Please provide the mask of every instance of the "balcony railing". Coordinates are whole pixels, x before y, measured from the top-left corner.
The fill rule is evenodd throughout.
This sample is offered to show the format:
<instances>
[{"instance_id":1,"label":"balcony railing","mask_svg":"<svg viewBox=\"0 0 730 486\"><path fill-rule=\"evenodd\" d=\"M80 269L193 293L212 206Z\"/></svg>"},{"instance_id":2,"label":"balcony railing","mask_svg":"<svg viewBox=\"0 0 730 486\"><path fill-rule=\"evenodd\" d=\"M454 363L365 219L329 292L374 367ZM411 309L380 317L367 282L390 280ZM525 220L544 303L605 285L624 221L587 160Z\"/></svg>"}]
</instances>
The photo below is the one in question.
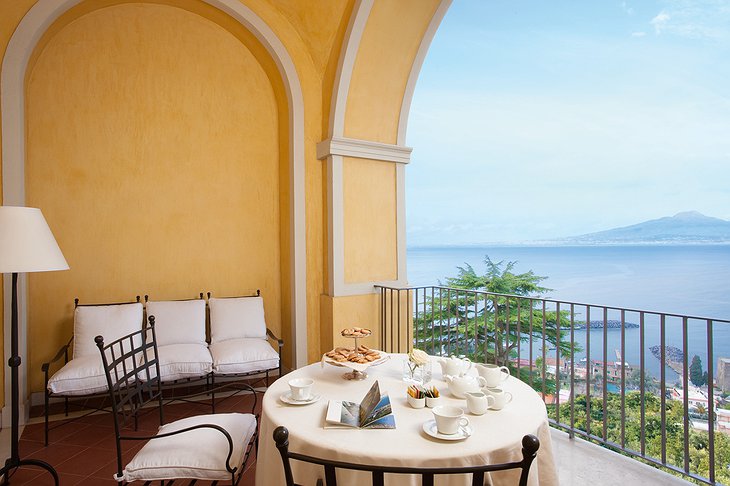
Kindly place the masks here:
<instances>
[{"instance_id":1,"label":"balcony railing","mask_svg":"<svg viewBox=\"0 0 730 486\"><path fill-rule=\"evenodd\" d=\"M728 403L713 385L717 377L730 382L730 321L703 317L435 286L402 288L380 287L380 332L382 349L391 352L405 352L415 347L434 355L456 355L509 367L511 373L531 385L545 400L552 425L621 453L704 484L730 484L730 410L720 409ZM727 368L716 372L714 365L717 358L728 358Z\"/></svg>"}]
</instances>

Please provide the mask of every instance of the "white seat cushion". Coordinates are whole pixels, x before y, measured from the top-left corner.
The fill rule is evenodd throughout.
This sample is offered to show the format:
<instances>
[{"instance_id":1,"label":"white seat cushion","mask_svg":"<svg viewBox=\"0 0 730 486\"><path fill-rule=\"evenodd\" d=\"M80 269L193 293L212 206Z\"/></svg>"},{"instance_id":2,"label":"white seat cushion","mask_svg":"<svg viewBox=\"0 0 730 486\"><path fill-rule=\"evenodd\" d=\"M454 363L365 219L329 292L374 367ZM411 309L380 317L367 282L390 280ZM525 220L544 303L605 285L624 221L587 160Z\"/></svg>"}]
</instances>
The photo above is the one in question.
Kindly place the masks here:
<instances>
[{"instance_id":1,"label":"white seat cushion","mask_svg":"<svg viewBox=\"0 0 730 486\"><path fill-rule=\"evenodd\" d=\"M151 301L146 303L147 315L155 317L155 332L158 346L162 346L174 344L193 344L206 345L206 324L205 301L200 299L180 301Z\"/></svg>"},{"instance_id":2,"label":"white seat cushion","mask_svg":"<svg viewBox=\"0 0 730 486\"><path fill-rule=\"evenodd\" d=\"M228 480L231 476L226 467L226 460L229 449L228 441L219 430L205 428L182 433L178 435L149 440L124 469L122 479L127 481L142 480L162 480L178 478L191 478L213 480ZM225 429L232 437L234 448L230 463L231 467L238 467L239 474L247 445L256 430L256 418L250 414L231 413L227 414L204 415L191 417L172 422L160 428L158 434L167 433L200 424L216 424Z\"/></svg>"},{"instance_id":3,"label":"white seat cushion","mask_svg":"<svg viewBox=\"0 0 730 486\"><path fill-rule=\"evenodd\" d=\"M212 368L212 358L207 346L196 344L173 344L164 346L158 346L158 356L162 383L180 379L189 378L202 377L211 372ZM147 377L140 374L139 378L143 380ZM152 374L154 378L154 368L151 368Z\"/></svg>"},{"instance_id":4,"label":"white seat cushion","mask_svg":"<svg viewBox=\"0 0 730 486\"><path fill-rule=\"evenodd\" d=\"M101 356L94 340L96 336L100 335L104 337L104 343L108 344L118 339L141 329L143 322L143 308L141 303L105 305L91 306L77 306L74 313L74 350L73 359L90 356Z\"/></svg>"},{"instance_id":5,"label":"white seat cushion","mask_svg":"<svg viewBox=\"0 0 730 486\"><path fill-rule=\"evenodd\" d=\"M266 327L263 301L262 297L242 297L238 298L209 298L211 333L211 344L231 339L250 338L266 338Z\"/></svg>"},{"instance_id":6,"label":"white seat cushion","mask_svg":"<svg viewBox=\"0 0 730 486\"><path fill-rule=\"evenodd\" d=\"M89 395L104 392L108 390L107 382L99 351L97 350L96 355L88 356L72 359L50 378L48 384L48 388L53 394L70 396Z\"/></svg>"},{"instance_id":7,"label":"white seat cushion","mask_svg":"<svg viewBox=\"0 0 730 486\"><path fill-rule=\"evenodd\" d=\"M279 366L279 355L266 339L254 338L243 338L223 341L211 344L209 348L213 359L213 371L217 374L231 374L246 373L276 368Z\"/></svg>"}]
</instances>

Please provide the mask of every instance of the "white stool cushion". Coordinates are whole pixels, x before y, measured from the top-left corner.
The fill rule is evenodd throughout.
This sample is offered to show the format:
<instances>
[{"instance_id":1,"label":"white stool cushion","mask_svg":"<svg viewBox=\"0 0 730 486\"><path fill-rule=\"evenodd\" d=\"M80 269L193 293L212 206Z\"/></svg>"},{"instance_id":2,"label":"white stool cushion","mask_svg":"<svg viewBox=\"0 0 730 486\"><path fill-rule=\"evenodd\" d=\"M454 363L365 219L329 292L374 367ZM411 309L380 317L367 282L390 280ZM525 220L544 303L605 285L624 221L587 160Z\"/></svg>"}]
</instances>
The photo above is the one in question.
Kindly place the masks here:
<instances>
[{"instance_id":1,"label":"white stool cushion","mask_svg":"<svg viewBox=\"0 0 730 486\"><path fill-rule=\"evenodd\" d=\"M210 298L208 302L210 307L211 342L215 343L231 339L250 338L266 338L266 326L264 312L263 297L255 297L225 298Z\"/></svg>"},{"instance_id":2,"label":"white stool cushion","mask_svg":"<svg viewBox=\"0 0 730 486\"><path fill-rule=\"evenodd\" d=\"M187 378L203 377L212 371L212 358L207 346L196 344L173 344L164 346L158 346L158 356L162 383ZM154 367L150 369L152 378L156 375ZM139 379L145 380L147 377L140 373ZM153 358L150 352L149 357Z\"/></svg>"},{"instance_id":3,"label":"white stool cushion","mask_svg":"<svg viewBox=\"0 0 730 486\"><path fill-rule=\"evenodd\" d=\"M101 356L94 340L96 336L100 335L104 337L104 343L108 344L118 339L141 329L143 322L143 307L141 303L132 303L128 304L121 304L90 306L77 306L74 315L74 350L73 359L90 356Z\"/></svg>"},{"instance_id":4,"label":"white stool cushion","mask_svg":"<svg viewBox=\"0 0 730 486\"><path fill-rule=\"evenodd\" d=\"M162 346L174 344L195 344L206 345L206 324L205 301L200 299L180 301L151 301L146 303L147 315L155 317L155 332L158 346Z\"/></svg>"},{"instance_id":5,"label":"white stool cushion","mask_svg":"<svg viewBox=\"0 0 730 486\"><path fill-rule=\"evenodd\" d=\"M126 467L122 477L125 481L144 480L163 480L179 478L191 478L211 480L228 480L231 476L226 467L226 460L229 449L228 441L220 431L208 428L186 432L173 436L149 440ZM231 413L227 414L201 415L182 419L163 426L159 430L158 435L200 424L215 424L221 426L230 434L233 441L233 453L230 461L231 467L238 467L239 474L247 445L256 430L256 418L250 414Z\"/></svg>"},{"instance_id":6,"label":"white stool cushion","mask_svg":"<svg viewBox=\"0 0 730 486\"><path fill-rule=\"evenodd\" d=\"M231 374L246 373L276 368L279 366L279 355L266 339L252 338L243 338L223 341L211 344L209 348L213 359L213 371L217 374Z\"/></svg>"},{"instance_id":7,"label":"white stool cushion","mask_svg":"<svg viewBox=\"0 0 730 486\"><path fill-rule=\"evenodd\" d=\"M53 394L70 396L85 395L89 395L104 392L108 390L107 382L101 359L100 353L96 349L96 355L88 356L72 359L50 378L48 384L48 390Z\"/></svg>"}]
</instances>

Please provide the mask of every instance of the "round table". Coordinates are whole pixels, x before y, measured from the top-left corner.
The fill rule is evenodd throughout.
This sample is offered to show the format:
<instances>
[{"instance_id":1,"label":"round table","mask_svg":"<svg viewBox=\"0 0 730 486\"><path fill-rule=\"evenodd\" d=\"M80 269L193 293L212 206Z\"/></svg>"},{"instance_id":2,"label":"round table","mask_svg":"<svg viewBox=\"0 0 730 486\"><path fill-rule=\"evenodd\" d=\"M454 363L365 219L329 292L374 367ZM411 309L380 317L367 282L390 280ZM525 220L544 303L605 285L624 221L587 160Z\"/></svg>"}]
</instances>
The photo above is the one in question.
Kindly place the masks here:
<instances>
[{"instance_id":1,"label":"round table","mask_svg":"<svg viewBox=\"0 0 730 486\"><path fill-rule=\"evenodd\" d=\"M265 393L263 401L256 475L256 486L285 485L281 459L272 437L273 430L281 424L289 429L290 451L339 461L383 465L418 467L466 466L522 460L521 439L527 433L535 434L540 440L540 449L530 472L529 485L549 486L558 484L545 405L538 394L521 380L511 377L502 384L502 388L514 395L513 401L500 411L490 410L485 415L475 416L468 413L465 399L457 399L449 393L447 384L443 381L439 365L434 362L433 383L441 392L443 405L456 405L463 408L474 432L467 440L445 441L432 438L422 430L423 424L434 417L430 409L413 409L408 405L406 397L407 384L402 381L404 355L395 354L385 362L367 369L368 378L361 381L347 381L342 378L345 368L317 363L298 369L273 383ZM345 400L359 403L372 385L378 379L381 392L389 394L396 425L396 429L324 429L328 400ZM321 396L320 400L309 405L300 406L286 405L279 397L289 390L288 380L306 377L315 380L313 391ZM324 474L322 467L293 460L294 481L303 485L315 484ZM362 472L337 470L339 484L370 484L369 476ZM437 476L436 485L470 485L471 475ZM491 479L494 485L518 483L519 471L492 473ZM386 485L420 484L420 477L386 474Z\"/></svg>"}]
</instances>

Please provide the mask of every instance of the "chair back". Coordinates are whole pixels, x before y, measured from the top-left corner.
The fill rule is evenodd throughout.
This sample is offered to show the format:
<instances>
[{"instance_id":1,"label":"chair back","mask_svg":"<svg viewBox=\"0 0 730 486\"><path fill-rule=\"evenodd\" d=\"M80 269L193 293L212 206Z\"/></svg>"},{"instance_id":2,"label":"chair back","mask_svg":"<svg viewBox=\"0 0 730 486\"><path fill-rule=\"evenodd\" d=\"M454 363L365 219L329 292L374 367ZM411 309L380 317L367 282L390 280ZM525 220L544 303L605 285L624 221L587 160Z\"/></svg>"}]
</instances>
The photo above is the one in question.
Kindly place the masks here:
<instances>
[{"instance_id":1,"label":"chair back","mask_svg":"<svg viewBox=\"0 0 730 486\"><path fill-rule=\"evenodd\" d=\"M136 426L137 414L140 409L156 400L159 411L160 425L164 424L161 389L159 363L154 324L154 316L150 316L148 325L141 329L109 343L105 343L103 336L96 336L95 341L100 352L105 373L112 406L117 443L119 447L120 430L133 418Z\"/></svg>"},{"instance_id":2,"label":"chair back","mask_svg":"<svg viewBox=\"0 0 730 486\"><path fill-rule=\"evenodd\" d=\"M522 440L522 460L514 462L476 466L437 468L397 467L357 464L335 461L289 452L288 447L288 441L289 433L286 427L280 426L274 430L273 437L282 459L287 486L298 486L293 479L290 461L292 459L324 466L326 486L336 486L336 468L372 472L372 486L384 486L384 474L401 474L420 475L422 486L433 486L435 475L472 474L472 486L483 486L485 473L495 472L516 469L522 469L518 486L526 486L529 474L530 467L537 454L539 447L539 440L533 435L529 434L524 436Z\"/></svg>"}]
</instances>

